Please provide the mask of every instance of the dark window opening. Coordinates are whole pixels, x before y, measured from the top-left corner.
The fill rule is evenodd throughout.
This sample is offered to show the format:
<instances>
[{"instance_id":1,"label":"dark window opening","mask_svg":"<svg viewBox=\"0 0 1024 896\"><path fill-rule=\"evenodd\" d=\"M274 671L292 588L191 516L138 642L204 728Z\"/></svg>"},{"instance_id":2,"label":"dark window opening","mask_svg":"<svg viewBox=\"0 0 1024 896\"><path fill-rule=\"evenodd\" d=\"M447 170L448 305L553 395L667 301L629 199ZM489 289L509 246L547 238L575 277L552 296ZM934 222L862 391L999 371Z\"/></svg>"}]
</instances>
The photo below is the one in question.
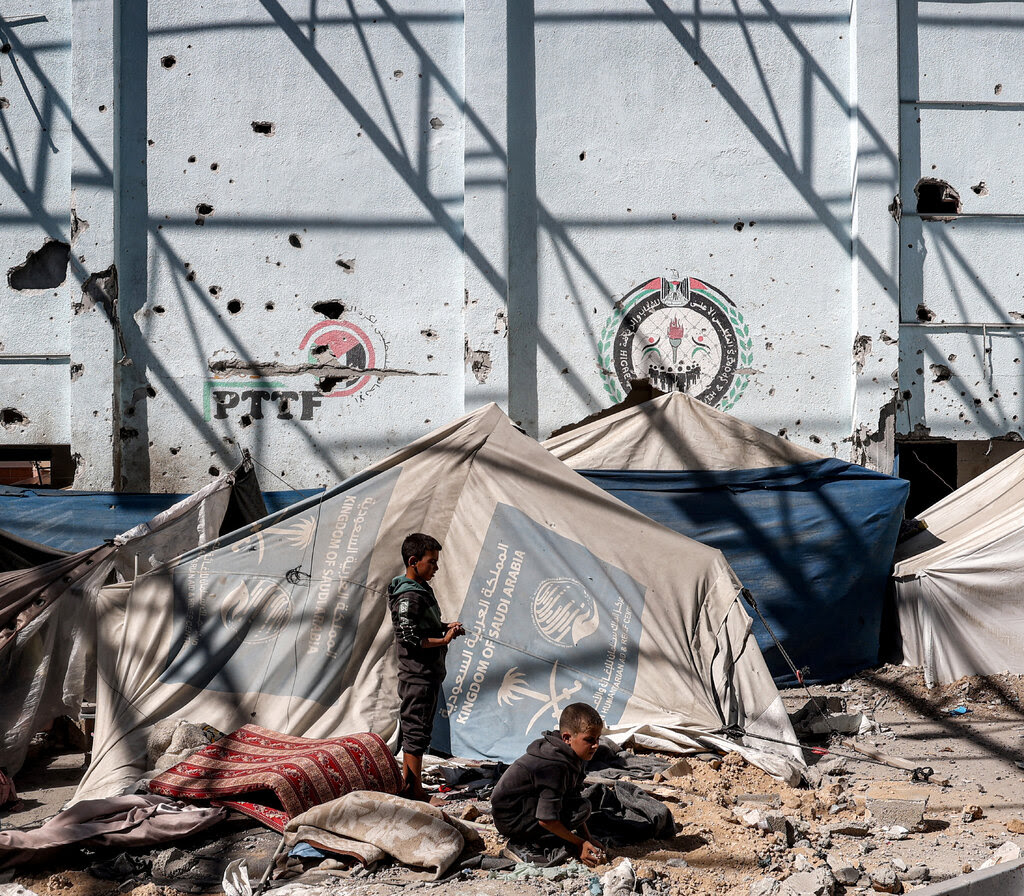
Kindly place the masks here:
<instances>
[{"instance_id":1,"label":"dark window opening","mask_svg":"<svg viewBox=\"0 0 1024 896\"><path fill-rule=\"evenodd\" d=\"M30 487L65 488L73 484L75 472L75 465L69 445L49 445L47 446L25 446L0 448L0 486Z\"/></svg>"}]
</instances>

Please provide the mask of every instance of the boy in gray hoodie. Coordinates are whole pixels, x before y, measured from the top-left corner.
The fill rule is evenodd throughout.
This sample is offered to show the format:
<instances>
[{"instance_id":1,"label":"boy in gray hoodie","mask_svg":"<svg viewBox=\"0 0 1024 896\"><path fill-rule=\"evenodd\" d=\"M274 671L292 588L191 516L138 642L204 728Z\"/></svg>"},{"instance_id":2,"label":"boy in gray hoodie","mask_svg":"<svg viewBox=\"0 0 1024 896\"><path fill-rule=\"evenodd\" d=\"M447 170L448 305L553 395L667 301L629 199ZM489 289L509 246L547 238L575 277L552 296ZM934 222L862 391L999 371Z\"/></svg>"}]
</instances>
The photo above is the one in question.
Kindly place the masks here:
<instances>
[{"instance_id":1,"label":"boy in gray hoodie","mask_svg":"<svg viewBox=\"0 0 1024 896\"><path fill-rule=\"evenodd\" d=\"M422 755L429 748L439 692L446 673L445 662L448 644L466 632L460 622L442 623L439 606L429 583L437 571L441 544L428 534L414 533L404 539L401 550L406 572L393 579L388 589L388 601L395 632L398 667L398 691L401 702L400 716L403 756L403 795L423 801L428 798L422 786Z\"/></svg>"},{"instance_id":2,"label":"boy in gray hoodie","mask_svg":"<svg viewBox=\"0 0 1024 896\"><path fill-rule=\"evenodd\" d=\"M516 860L541 864L555 864L566 857L567 849L589 867L595 867L606 860L604 847L590 835L586 823L591 811L590 803L581 796L586 764L596 753L604 723L599 713L589 704L575 703L567 706L559 717L559 732L547 732L528 746L526 754L515 761L502 776L492 794L492 815L497 830L510 839L505 853Z\"/></svg>"}]
</instances>

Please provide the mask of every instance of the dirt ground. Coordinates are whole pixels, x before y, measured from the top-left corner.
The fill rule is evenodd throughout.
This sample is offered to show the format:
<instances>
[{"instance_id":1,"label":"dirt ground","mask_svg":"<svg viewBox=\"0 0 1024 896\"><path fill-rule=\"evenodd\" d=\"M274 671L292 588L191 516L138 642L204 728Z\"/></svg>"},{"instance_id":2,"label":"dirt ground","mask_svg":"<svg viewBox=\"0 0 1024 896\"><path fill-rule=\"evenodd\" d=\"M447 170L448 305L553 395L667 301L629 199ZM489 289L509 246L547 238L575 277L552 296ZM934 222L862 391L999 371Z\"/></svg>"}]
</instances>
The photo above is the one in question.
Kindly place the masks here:
<instances>
[{"instance_id":1,"label":"dirt ground","mask_svg":"<svg viewBox=\"0 0 1024 896\"><path fill-rule=\"evenodd\" d=\"M314 871L273 887L316 886L320 895L388 896L401 891L430 889L442 896L511 896L558 893L591 894L593 881L628 856L637 872L634 892L645 894L771 894L770 878L805 893L906 892L977 869L1008 841L1024 846L1024 771L1017 765L1024 728L1024 678L1008 675L967 679L928 691L919 669L887 666L837 684L810 688L811 694L842 699L847 712L863 711L876 728L855 738L859 744L934 771L927 782L913 782L911 771L880 764L834 740L817 742L824 755L808 754L810 785L793 789L742 761L737 754L691 760L691 773L647 784L670 808L677 823L676 837L614 851L610 865L591 872L573 864L552 876L513 881L489 876L487 871L463 871L442 882L428 881L421 873L395 866L330 874ZM31 866L0 872L0 884L16 883L42 896L104 896L109 893L160 896L199 892L219 893L223 869L231 859L245 856L251 877L259 878L277 845L278 835L236 815L231 821L191 840L129 853L70 851ZM16 779L22 803L15 811L0 810L2 828L33 826L56 812L72 794L84 759L80 752L45 755ZM488 803L456 799L446 808L456 815L480 810L487 855L500 855L502 843L488 823ZM782 692L787 708L793 713L808 701L803 688Z\"/></svg>"}]
</instances>

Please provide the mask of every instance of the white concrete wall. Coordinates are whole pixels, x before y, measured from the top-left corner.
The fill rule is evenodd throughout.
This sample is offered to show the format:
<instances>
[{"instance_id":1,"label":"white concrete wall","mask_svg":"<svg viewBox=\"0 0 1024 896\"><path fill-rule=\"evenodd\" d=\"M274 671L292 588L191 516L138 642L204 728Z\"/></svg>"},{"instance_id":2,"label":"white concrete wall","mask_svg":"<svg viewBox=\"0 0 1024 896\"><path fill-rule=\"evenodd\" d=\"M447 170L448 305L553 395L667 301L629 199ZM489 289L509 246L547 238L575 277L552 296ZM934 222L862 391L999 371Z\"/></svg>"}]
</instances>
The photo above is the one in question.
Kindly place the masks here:
<instances>
[{"instance_id":1,"label":"white concrete wall","mask_svg":"<svg viewBox=\"0 0 1024 896\"><path fill-rule=\"evenodd\" d=\"M538 437L609 404L622 393L625 373L676 364L679 383L751 422L823 452L889 468L894 436L923 424L933 433L1002 433L1017 409L989 402L992 382L1017 375L1017 345L985 332L993 351L979 355L978 329L956 334L900 326L921 300L939 315L1024 312L1024 298L990 247L1011 253L1018 227L991 217L936 224L913 217L913 186L931 164L951 169L968 208L1015 214L1014 156L1020 105L993 107L986 84L1001 78L1005 99L1017 104L1010 51L962 72L945 43L958 38L959 17L995 16L965 29L977 46L1021 46L1015 4L928 3L895 5L835 0L616 0L399 0L312 5L298 0L230 0L210 6L75 0L21 25L7 10L0 25L13 51L0 57L5 107L0 206L8 270L48 238L71 242L71 203L89 228L78 231L64 285L34 292L0 285L0 407L20 411L28 422L0 428L0 445L70 443L79 463L76 487L185 492L233 464L244 446L261 462L263 486L332 484L452 417L494 400ZM947 355L944 340L965 344L953 380L983 383L987 415L956 416L965 401L929 390L914 351ZM921 103L933 99L980 102L999 139L960 138L962 107ZM960 185L976 177L990 184L988 197ZM889 210L898 191L904 200L901 224ZM898 66L898 34L914 66Z\"/></svg>"}]
</instances>

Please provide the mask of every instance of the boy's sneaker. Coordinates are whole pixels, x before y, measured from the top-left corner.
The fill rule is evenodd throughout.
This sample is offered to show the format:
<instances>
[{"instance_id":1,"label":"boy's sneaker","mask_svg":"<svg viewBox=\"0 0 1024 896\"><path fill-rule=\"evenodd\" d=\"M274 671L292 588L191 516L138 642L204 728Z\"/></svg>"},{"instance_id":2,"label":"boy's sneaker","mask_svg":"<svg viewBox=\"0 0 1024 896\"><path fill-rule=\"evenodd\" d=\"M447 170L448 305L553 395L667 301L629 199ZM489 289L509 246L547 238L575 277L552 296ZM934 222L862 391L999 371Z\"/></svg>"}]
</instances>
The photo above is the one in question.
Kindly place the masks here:
<instances>
[{"instance_id":1,"label":"boy's sneaker","mask_svg":"<svg viewBox=\"0 0 1024 896\"><path fill-rule=\"evenodd\" d=\"M561 846L545 847L534 844L526 844L514 841L509 841L501 854L517 862L534 865L541 868L552 867L563 863L570 858L570 854L566 848Z\"/></svg>"}]
</instances>

